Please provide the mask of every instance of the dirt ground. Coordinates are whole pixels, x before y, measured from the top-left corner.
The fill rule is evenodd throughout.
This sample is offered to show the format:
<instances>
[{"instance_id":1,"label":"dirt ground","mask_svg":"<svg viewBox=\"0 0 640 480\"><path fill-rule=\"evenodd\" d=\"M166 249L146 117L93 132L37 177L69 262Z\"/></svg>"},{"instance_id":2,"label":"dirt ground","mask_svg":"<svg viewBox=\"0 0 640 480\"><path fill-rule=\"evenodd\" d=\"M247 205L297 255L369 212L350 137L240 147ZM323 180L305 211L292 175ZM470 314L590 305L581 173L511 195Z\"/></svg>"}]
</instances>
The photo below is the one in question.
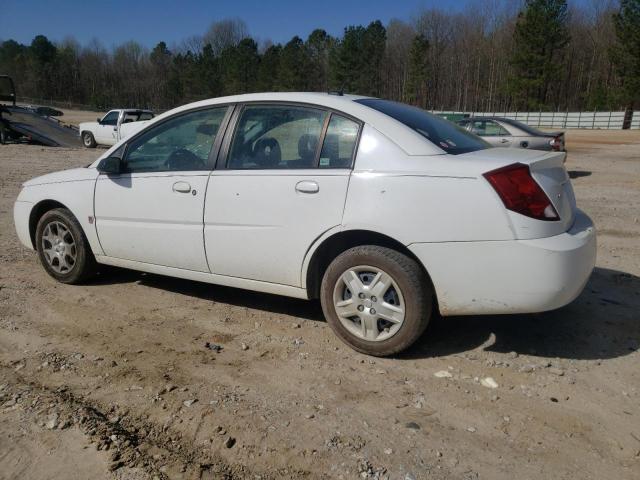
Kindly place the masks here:
<instances>
[{"instance_id":1,"label":"dirt ground","mask_svg":"<svg viewBox=\"0 0 640 480\"><path fill-rule=\"evenodd\" d=\"M271 478L508 479L639 479L640 471L640 132L572 131L568 133L568 163L580 207L594 218L599 236L597 267L583 294L572 305L546 314L436 319L421 341L407 353L394 359L375 359L358 354L340 343L323 320L319 304L122 270L109 270L82 287L58 284L44 273L34 253L20 246L13 229L12 206L23 180L58 169L86 165L100 154L101 150L70 150L21 145L0 147L0 479L267 479ZM207 341L223 346L219 353L204 347ZM499 386L490 389L481 382L491 376Z\"/></svg>"}]
</instances>

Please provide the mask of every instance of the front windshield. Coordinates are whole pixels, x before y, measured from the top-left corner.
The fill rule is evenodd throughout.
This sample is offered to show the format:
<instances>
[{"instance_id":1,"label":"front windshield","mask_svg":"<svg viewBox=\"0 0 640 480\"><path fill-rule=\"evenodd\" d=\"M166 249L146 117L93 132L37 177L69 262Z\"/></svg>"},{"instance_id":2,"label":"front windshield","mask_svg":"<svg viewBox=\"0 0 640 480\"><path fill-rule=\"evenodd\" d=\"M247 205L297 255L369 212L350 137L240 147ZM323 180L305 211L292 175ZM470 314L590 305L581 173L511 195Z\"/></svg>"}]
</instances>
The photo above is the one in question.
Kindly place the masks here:
<instances>
[{"instance_id":1,"label":"front windshield","mask_svg":"<svg viewBox=\"0 0 640 480\"><path fill-rule=\"evenodd\" d=\"M399 121L412 129L449 154L461 154L488 148L491 146L479 137L463 129L451 122L429 113L419 108L396 102L371 98L354 100L359 103L379 111Z\"/></svg>"}]
</instances>

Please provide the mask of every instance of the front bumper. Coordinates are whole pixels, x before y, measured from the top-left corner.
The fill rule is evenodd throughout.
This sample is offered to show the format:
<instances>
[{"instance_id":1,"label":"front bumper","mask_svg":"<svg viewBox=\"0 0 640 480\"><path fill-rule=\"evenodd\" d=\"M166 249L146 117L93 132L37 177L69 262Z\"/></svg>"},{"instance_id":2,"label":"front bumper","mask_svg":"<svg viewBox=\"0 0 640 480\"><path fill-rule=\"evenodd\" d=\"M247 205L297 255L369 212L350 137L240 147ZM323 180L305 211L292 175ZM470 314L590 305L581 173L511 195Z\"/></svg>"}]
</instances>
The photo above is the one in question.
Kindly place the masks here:
<instances>
[{"instance_id":1,"label":"front bumper","mask_svg":"<svg viewBox=\"0 0 640 480\"><path fill-rule=\"evenodd\" d=\"M20 201L16 201L14 205L14 221L16 232L21 243L26 247L30 249L34 249L31 239L29 228L29 219L31 211L34 205L30 202Z\"/></svg>"},{"instance_id":2,"label":"front bumper","mask_svg":"<svg viewBox=\"0 0 640 480\"><path fill-rule=\"evenodd\" d=\"M417 243L408 246L424 265L433 280L441 315L503 314L508 313L532 313L557 309L573 301L583 290L595 265L596 257L596 233L591 219L581 211L577 211L574 225L565 233L552 237L530 240L466 242Z\"/></svg>"}]
</instances>

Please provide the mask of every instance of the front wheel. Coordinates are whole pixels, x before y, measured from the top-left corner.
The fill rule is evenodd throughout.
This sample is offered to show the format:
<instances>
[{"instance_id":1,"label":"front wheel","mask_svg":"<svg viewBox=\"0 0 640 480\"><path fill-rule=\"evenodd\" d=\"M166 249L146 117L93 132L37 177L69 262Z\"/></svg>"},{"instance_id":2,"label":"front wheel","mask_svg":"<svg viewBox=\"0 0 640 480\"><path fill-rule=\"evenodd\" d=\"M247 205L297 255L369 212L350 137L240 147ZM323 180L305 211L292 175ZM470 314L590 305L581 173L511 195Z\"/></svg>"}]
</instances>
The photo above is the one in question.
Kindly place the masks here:
<instances>
[{"instance_id":1,"label":"front wheel","mask_svg":"<svg viewBox=\"0 0 640 480\"><path fill-rule=\"evenodd\" d=\"M97 144L93 135L91 132L83 132L82 135L82 141L83 145L87 148L95 148Z\"/></svg>"},{"instance_id":2,"label":"front wheel","mask_svg":"<svg viewBox=\"0 0 640 480\"><path fill-rule=\"evenodd\" d=\"M384 247L368 245L351 248L334 259L327 269L322 281L320 297L324 314L330 326L339 338L357 351L374 356L387 356L401 352L414 343L426 329L432 314L433 291L429 280L416 261L395 250Z\"/></svg>"},{"instance_id":3,"label":"front wheel","mask_svg":"<svg viewBox=\"0 0 640 480\"><path fill-rule=\"evenodd\" d=\"M57 208L47 212L40 218L36 230L36 246L41 263L49 275L63 283L73 284L81 282L92 276L96 271L97 265L86 238L78 221L67 208Z\"/></svg>"}]
</instances>

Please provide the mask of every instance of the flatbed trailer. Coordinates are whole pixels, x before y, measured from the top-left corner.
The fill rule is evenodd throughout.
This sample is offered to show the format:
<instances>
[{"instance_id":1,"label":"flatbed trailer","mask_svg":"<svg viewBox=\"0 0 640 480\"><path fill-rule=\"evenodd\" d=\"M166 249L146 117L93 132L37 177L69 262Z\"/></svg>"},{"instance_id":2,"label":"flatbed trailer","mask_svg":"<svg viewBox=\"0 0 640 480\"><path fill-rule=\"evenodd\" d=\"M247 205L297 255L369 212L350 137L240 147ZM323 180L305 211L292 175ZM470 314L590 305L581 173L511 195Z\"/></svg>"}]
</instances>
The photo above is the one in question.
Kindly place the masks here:
<instances>
[{"instance_id":1,"label":"flatbed trailer","mask_svg":"<svg viewBox=\"0 0 640 480\"><path fill-rule=\"evenodd\" d=\"M18 106L16 104L16 97L14 84L11 78L5 75L0 75L0 101L9 102L9 104L0 104L0 139L3 143L8 140L26 141L54 147L81 147L78 131L73 128L62 125L56 120L47 115L48 112L56 112L52 109L40 109Z\"/></svg>"}]
</instances>

